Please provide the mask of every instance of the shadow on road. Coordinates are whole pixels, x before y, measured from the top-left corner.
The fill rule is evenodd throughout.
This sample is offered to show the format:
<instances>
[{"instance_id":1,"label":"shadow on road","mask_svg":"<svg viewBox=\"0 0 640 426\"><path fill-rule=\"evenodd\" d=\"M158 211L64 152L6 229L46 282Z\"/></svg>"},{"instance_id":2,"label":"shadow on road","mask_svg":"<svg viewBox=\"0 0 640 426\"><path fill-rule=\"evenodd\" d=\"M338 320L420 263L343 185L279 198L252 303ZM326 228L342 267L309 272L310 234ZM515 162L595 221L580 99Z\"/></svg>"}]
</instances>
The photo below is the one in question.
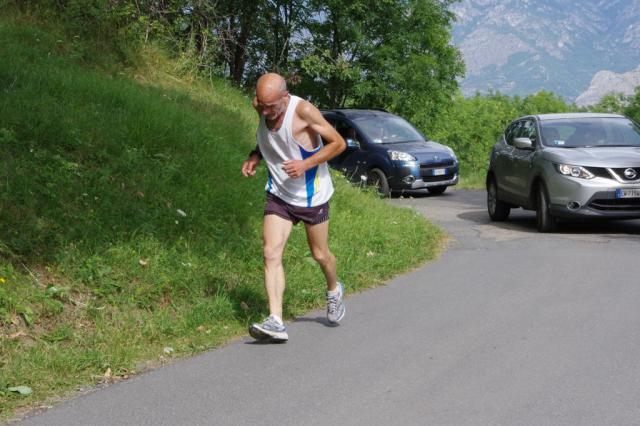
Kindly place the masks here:
<instances>
[{"instance_id":1,"label":"shadow on road","mask_svg":"<svg viewBox=\"0 0 640 426\"><path fill-rule=\"evenodd\" d=\"M627 235L640 234L640 220L561 220L554 234L566 234L571 235L590 234ZM520 232L533 233L538 233L536 226L536 212L519 209L512 212L508 220L504 222L492 222L490 219L486 210L475 210L459 214L458 217L461 219L474 222L480 224L494 226L501 229Z\"/></svg>"},{"instance_id":2,"label":"shadow on road","mask_svg":"<svg viewBox=\"0 0 640 426\"><path fill-rule=\"evenodd\" d=\"M463 220L474 222L478 224L493 226L506 230L524 232L537 233L535 218L535 213L533 216L525 213L523 214L514 215L504 222L495 222L491 221L486 210L474 210L458 214L457 217Z\"/></svg>"},{"instance_id":3,"label":"shadow on road","mask_svg":"<svg viewBox=\"0 0 640 426\"><path fill-rule=\"evenodd\" d=\"M319 316L314 318L304 317L297 318L293 321L296 322L313 322L321 324L327 327L336 327L339 325L332 324L328 322L328 320L324 317Z\"/></svg>"}]
</instances>

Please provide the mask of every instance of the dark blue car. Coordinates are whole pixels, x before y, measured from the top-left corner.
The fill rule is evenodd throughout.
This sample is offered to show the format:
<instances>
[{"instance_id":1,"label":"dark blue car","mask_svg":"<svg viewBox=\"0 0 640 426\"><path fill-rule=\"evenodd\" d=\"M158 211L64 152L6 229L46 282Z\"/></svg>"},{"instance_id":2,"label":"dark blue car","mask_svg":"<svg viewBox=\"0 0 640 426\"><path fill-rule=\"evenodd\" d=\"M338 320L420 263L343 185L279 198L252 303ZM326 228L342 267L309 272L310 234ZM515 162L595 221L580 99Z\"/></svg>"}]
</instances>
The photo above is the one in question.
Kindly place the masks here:
<instances>
[{"instance_id":1,"label":"dark blue car","mask_svg":"<svg viewBox=\"0 0 640 426\"><path fill-rule=\"evenodd\" d=\"M446 146L429 140L404 119L388 112L376 110L342 109L322 110L325 119L334 126L347 142L347 149L340 155L329 162L331 166L339 170L355 182L361 182L376 186L382 194L388 196L392 194L428 192L432 194L442 194L448 186L455 185L458 181L458 160L453 150Z\"/></svg>"}]
</instances>

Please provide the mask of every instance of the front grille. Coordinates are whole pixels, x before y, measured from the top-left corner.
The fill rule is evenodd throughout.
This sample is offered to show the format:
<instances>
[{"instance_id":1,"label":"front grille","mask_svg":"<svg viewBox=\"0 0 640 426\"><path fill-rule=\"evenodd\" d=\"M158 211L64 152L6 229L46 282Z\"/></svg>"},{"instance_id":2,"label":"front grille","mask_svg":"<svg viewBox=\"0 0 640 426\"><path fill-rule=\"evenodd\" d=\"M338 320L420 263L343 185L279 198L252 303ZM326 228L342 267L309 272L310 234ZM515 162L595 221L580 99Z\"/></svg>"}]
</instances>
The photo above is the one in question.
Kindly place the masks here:
<instances>
[{"instance_id":1,"label":"front grille","mask_svg":"<svg viewBox=\"0 0 640 426\"><path fill-rule=\"evenodd\" d=\"M611 170L624 181L629 182L635 182L640 181L640 168L633 168L629 167L631 168L612 168ZM631 169L635 170L636 175L637 176L632 179L627 178L624 173L626 169Z\"/></svg>"},{"instance_id":2,"label":"front grille","mask_svg":"<svg viewBox=\"0 0 640 426\"><path fill-rule=\"evenodd\" d=\"M445 169L445 174L451 174L455 172L455 169L451 163L449 166L439 165L435 165L431 164L427 165L421 164L420 167L420 172L422 176L433 176L435 170L440 170Z\"/></svg>"},{"instance_id":3,"label":"front grille","mask_svg":"<svg viewBox=\"0 0 640 426\"><path fill-rule=\"evenodd\" d=\"M640 198L630 198L628 199L596 199L592 201L588 206L594 209L605 211L617 211L640 212Z\"/></svg>"},{"instance_id":4,"label":"front grille","mask_svg":"<svg viewBox=\"0 0 640 426\"><path fill-rule=\"evenodd\" d=\"M585 167L588 171L595 175L595 176L605 178L612 179L613 177L608 171L606 168L596 167Z\"/></svg>"},{"instance_id":5,"label":"front grille","mask_svg":"<svg viewBox=\"0 0 640 426\"><path fill-rule=\"evenodd\" d=\"M454 165L454 161L450 159L446 159L436 162L430 162L427 164L422 164L420 165L420 169L429 169L438 168L451 167Z\"/></svg>"}]
</instances>

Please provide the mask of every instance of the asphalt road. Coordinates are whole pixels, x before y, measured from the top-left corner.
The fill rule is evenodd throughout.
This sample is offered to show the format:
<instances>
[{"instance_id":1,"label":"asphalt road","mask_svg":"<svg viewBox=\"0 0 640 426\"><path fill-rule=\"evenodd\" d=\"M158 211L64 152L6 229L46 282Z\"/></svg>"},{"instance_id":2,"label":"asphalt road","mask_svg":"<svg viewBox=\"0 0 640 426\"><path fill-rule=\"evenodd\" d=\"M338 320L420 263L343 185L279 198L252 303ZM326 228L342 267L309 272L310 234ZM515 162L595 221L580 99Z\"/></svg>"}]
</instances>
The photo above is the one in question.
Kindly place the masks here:
<instances>
[{"instance_id":1,"label":"asphalt road","mask_svg":"<svg viewBox=\"0 0 640 426\"><path fill-rule=\"evenodd\" d=\"M485 209L483 192L455 190L438 197L391 199L392 203L415 208L451 234L448 250L436 261L390 281L388 285L347 298L347 314L340 328L325 327L323 311L314 312L287 325L291 341L282 345L253 344L249 338L68 401L20 423L26 425L356 425L424 424L431 425L569 425L640 424L640 279L636 269L640 244L640 221L571 225L552 235L536 233L533 212L514 211L513 219L503 225L489 222Z\"/></svg>"}]
</instances>

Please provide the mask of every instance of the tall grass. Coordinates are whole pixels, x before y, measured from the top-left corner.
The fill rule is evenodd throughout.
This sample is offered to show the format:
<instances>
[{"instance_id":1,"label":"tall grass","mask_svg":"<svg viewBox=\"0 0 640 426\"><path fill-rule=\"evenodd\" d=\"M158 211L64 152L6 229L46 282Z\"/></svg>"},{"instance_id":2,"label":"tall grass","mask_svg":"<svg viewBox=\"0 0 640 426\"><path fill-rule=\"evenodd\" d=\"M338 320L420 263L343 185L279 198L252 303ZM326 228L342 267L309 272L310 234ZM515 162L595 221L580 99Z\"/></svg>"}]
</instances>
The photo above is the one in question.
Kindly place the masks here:
<instances>
[{"instance_id":1,"label":"tall grass","mask_svg":"<svg viewBox=\"0 0 640 426\"><path fill-rule=\"evenodd\" d=\"M100 71L76 52L85 48L82 41L53 27L46 29L17 18L0 17L0 286L0 418L8 418L21 407L29 407L84 385L116 380L175 357L195 353L220 344L244 332L248 323L266 314L266 301L262 286L261 231L266 173L263 167L253 179L242 178L239 166L254 143L256 121L248 98L219 81L202 82L174 75L171 62L150 48L137 67L112 66L111 72ZM359 191L335 174L336 194L333 200L330 238L348 294L381 282L434 257L442 234L410 210L392 208L371 193ZM288 282L284 312L288 319L323 304L323 277L308 250L302 226L295 227L284 256ZM13 386L29 386L34 392L27 397L8 390Z\"/></svg>"}]
</instances>

